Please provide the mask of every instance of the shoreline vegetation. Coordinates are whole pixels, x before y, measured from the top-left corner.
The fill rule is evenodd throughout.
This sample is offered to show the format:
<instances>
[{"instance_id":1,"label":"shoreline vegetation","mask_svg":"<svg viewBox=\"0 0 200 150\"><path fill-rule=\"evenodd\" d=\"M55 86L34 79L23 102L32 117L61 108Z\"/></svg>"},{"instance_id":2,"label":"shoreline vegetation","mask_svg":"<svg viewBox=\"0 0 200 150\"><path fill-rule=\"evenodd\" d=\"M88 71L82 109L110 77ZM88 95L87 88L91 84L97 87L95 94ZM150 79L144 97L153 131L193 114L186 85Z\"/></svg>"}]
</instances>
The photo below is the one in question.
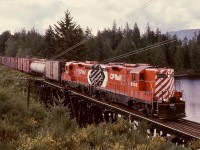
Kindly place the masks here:
<instances>
[{"instance_id":1,"label":"shoreline vegetation","mask_svg":"<svg viewBox=\"0 0 200 150\"><path fill-rule=\"evenodd\" d=\"M174 76L177 77L186 77L184 76L191 77L197 77L198 78L199 77L200 79L200 74L199 73L195 73L192 69L184 69L180 71L176 69L174 69L174 74L175 72Z\"/></svg>"},{"instance_id":2,"label":"shoreline vegetation","mask_svg":"<svg viewBox=\"0 0 200 150\"><path fill-rule=\"evenodd\" d=\"M188 76L192 76L188 74L176 74L173 76L177 77L181 77Z\"/></svg>"},{"instance_id":3,"label":"shoreline vegetation","mask_svg":"<svg viewBox=\"0 0 200 150\"><path fill-rule=\"evenodd\" d=\"M200 78L200 75L194 74L190 74L182 73L180 74L176 74L174 75L175 79L177 77L183 77L196 78Z\"/></svg>"}]
</instances>

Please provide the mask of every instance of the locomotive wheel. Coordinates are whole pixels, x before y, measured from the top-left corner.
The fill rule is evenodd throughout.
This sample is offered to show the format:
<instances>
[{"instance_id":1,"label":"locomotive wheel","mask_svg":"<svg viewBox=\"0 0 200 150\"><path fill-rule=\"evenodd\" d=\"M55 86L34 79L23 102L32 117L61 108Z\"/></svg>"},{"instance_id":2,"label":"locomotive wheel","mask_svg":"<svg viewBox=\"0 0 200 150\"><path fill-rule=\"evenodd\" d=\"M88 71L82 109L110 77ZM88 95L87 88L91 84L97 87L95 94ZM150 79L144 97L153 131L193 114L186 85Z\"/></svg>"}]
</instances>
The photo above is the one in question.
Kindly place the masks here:
<instances>
[{"instance_id":1,"label":"locomotive wheel","mask_svg":"<svg viewBox=\"0 0 200 150\"><path fill-rule=\"evenodd\" d=\"M150 108L146 107L143 112L146 116L151 117L153 116L153 110Z\"/></svg>"},{"instance_id":2,"label":"locomotive wheel","mask_svg":"<svg viewBox=\"0 0 200 150\"><path fill-rule=\"evenodd\" d=\"M106 93L101 92L100 95L100 99L104 101L106 101L107 97L106 98Z\"/></svg>"}]
</instances>

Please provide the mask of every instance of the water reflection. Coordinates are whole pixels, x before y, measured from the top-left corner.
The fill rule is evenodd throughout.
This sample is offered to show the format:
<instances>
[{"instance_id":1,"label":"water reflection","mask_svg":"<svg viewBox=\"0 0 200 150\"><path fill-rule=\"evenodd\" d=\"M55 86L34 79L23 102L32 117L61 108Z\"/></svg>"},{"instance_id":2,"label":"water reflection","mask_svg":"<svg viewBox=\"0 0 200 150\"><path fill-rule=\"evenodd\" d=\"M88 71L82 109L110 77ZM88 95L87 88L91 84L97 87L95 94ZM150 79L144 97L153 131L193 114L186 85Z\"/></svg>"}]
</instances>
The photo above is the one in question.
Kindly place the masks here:
<instances>
[{"instance_id":1,"label":"water reflection","mask_svg":"<svg viewBox=\"0 0 200 150\"><path fill-rule=\"evenodd\" d=\"M181 86L184 91L184 97L186 100L186 115L187 115L186 119L194 121L200 123L200 78L188 77L176 77L176 80L181 80L182 82Z\"/></svg>"}]
</instances>

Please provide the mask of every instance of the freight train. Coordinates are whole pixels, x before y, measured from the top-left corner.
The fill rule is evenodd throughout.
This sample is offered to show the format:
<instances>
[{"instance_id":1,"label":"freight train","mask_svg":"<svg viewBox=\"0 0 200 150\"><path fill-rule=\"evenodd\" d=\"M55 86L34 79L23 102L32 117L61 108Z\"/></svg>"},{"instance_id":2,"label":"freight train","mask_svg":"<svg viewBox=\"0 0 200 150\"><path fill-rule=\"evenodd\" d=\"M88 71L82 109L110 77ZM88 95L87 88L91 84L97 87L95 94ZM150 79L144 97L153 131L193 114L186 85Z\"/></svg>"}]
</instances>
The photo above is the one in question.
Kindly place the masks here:
<instances>
[{"instance_id":1,"label":"freight train","mask_svg":"<svg viewBox=\"0 0 200 150\"><path fill-rule=\"evenodd\" d=\"M41 74L47 79L61 84L69 88L78 90L85 93L99 98L103 101L109 101L109 102L122 104L133 109L144 113L149 116L156 116L161 119L178 119L186 117L185 110L185 102L183 99L183 91L180 89L175 89L174 70L167 68L160 68L146 64L136 64L116 63L112 63L102 64L96 61L84 61L86 62L71 61L67 62L65 61L21 58L4 57L0 56L0 63L24 72L29 73L36 73Z\"/></svg>"}]
</instances>

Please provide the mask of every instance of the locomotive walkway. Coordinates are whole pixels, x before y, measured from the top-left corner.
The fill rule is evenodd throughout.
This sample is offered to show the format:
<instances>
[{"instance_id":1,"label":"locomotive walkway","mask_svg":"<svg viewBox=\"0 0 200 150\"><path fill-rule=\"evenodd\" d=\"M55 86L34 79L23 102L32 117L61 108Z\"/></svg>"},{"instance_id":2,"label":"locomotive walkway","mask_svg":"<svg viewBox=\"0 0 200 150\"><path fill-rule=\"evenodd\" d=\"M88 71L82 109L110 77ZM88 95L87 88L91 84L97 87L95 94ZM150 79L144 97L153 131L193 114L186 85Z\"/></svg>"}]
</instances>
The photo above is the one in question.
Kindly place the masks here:
<instances>
[{"instance_id":1,"label":"locomotive walkway","mask_svg":"<svg viewBox=\"0 0 200 150\"><path fill-rule=\"evenodd\" d=\"M40 80L40 84L44 86L47 86L60 91L65 91L80 98L83 102L83 99L85 102L93 104L105 110L109 110L115 113L115 114L119 114L127 118L129 117L132 121L143 121L147 122L150 131L156 129L158 133L162 136L172 135L178 137L179 140L186 141L193 139L200 139L200 123L193 122L188 120L182 119L174 121L166 120L162 120L155 117L148 117L143 114L139 112L137 112L123 105L115 104L107 102L109 101L102 100L98 98L92 97L78 91L70 89L66 89L63 87L54 83L48 82L50 81Z\"/></svg>"}]
</instances>

